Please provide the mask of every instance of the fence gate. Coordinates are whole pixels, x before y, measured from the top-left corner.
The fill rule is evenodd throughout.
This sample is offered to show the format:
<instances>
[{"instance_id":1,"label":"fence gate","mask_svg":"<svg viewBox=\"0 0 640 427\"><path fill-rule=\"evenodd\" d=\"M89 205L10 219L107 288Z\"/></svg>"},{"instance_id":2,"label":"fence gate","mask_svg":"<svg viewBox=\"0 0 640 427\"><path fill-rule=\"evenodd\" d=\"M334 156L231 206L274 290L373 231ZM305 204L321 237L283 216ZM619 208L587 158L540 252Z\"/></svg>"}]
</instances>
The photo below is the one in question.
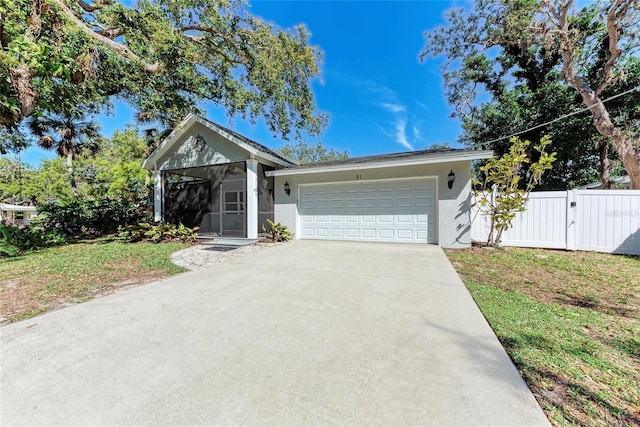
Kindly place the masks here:
<instances>
[{"instance_id":1,"label":"fence gate","mask_svg":"<svg viewBox=\"0 0 640 427\"><path fill-rule=\"evenodd\" d=\"M593 251L640 255L640 190L571 190L567 191L541 192L531 193L526 207L526 211L517 215L513 222L513 227L504 233L501 244L508 246L535 247L543 248ZM472 211L472 240L486 241L490 228L490 218L480 214L475 207Z\"/></svg>"}]
</instances>

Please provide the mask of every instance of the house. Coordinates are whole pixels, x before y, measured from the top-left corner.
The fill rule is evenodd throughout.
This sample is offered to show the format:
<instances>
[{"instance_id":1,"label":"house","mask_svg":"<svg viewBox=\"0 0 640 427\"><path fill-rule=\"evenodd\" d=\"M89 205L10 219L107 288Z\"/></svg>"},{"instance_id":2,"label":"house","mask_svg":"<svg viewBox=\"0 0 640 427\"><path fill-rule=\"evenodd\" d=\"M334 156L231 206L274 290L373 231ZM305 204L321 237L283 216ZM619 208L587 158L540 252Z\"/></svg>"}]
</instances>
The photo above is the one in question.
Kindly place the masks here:
<instances>
[{"instance_id":1,"label":"house","mask_svg":"<svg viewBox=\"0 0 640 427\"><path fill-rule=\"evenodd\" d=\"M37 215L35 206L22 206L3 203L0 203L0 223L10 225L26 225L36 218Z\"/></svg>"},{"instance_id":2,"label":"house","mask_svg":"<svg viewBox=\"0 0 640 427\"><path fill-rule=\"evenodd\" d=\"M200 232L232 237L256 238L269 218L286 225L296 238L402 242L439 244L444 247L466 247L471 245L470 225L471 161L492 157L492 151L460 150L456 149L415 151L301 165L233 131L190 113L143 163L145 169L155 171L154 219L200 227Z\"/></svg>"},{"instance_id":3,"label":"house","mask_svg":"<svg viewBox=\"0 0 640 427\"><path fill-rule=\"evenodd\" d=\"M610 177L609 182L610 180L611 189L622 189L627 190L631 189L630 178L627 174L623 176ZM599 190L603 189L602 181L597 181L581 186L577 188L581 190L583 189L592 190Z\"/></svg>"}]
</instances>

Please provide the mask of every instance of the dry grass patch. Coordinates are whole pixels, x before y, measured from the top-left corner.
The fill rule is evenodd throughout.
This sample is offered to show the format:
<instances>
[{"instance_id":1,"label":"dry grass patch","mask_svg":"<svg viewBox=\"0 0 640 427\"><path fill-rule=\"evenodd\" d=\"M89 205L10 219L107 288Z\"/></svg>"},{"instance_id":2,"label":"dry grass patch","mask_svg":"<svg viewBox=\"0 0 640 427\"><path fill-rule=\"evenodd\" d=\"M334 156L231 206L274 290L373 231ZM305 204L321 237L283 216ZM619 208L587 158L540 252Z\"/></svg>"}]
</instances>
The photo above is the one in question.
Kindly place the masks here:
<instances>
[{"instance_id":1,"label":"dry grass patch","mask_svg":"<svg viewBox=\"0 0 640 427\"><path fill-rule=\"evenodd\" d=\"M502 250L475 249L447 251L451 261L553 424L558 425L606 426L613 425L640 425L640 258L584 252L570 252L513 248Z\"/></svg>"},{"instance_id":2,"label":"dry grass patch","mask_svg":"<svg viewBox=\"0 0 640 427\"><path fill-rule=\"evenodd\" d=\"M185 270L171 263L170 258L171 253L186 246L178 243L156 244L147 243L127 244L119 241L97 240L37 251L17 258L0 259L0 325L32 317L41 313L94 298L125 287L129 287L180 272Z\"/></svg>"}]
</instances>

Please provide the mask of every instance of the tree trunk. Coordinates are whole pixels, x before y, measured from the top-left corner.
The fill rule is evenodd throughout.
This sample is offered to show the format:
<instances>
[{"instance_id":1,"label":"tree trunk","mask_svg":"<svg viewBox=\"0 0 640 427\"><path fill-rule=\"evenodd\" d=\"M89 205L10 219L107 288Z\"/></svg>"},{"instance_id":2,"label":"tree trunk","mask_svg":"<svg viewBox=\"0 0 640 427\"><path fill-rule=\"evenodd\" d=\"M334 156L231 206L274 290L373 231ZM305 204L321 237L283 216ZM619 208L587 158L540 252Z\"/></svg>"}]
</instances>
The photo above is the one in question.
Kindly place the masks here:
<instances>
[{"instance_id":1,"label":"tree trunk","mask_svg":"<svg viewBox=\"0 0 640 427\"><path fill-rule=\"evenodd\" d=\"M601 165L600 174L600 178L602 185L603 189L611 189L610 176L610 163L608 157L609 140L605 138L602 142L600 148L600 167Z\"/></svg>"},{"instance_id":2,"label":"tree trunk","mask_svg":"<svg viewBox=\"0 0 640 427\"><path fill-rule=\"evenodd\" d=\"M67 167L71 186L74 198L79 198L79 194L75 178L73 166L73 152L71 149L67 154Z\"/></svg>"},{"instance_id":3,"label":"tree trunk","mask_svg":"<svg viewBox=\"0 0 640 427\"><path fill-rule=\"evenodd\" d=\"M4 115L0 117L0 125L5 125L20 122L23 118L28 116L35 110L37 98L31 80L36 75L36 71L27 67L19 66L9 70L9 74L13 90L20 105L20 112L18 113Z\"/></svg>"},{"instance_id":4,"label":"tree trunk","mask_svg":"<svg viewBox=\"0 0 640 427\"><path fill-rule=\"evenodd\" d=\"M612 122L606 108L597 94L586 85L581 85L578 89L586 106L590 108L594 119L594 125L600 134L608 138L613 144L619 156L630 179L631 189L640 189L640 159L638 159L638 154L633 147L631 139L626 137Z\"/></svg>"}]
</instances>

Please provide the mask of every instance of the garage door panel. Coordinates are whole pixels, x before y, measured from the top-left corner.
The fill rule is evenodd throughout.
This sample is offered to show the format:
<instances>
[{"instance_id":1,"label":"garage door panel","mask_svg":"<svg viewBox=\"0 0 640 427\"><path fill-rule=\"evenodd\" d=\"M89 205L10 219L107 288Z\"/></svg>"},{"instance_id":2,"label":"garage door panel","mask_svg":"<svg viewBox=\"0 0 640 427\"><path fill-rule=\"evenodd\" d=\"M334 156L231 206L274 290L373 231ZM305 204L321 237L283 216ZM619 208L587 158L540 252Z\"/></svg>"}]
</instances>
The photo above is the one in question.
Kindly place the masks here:
<instances>
[{"instance_id":1,"label":"garage door panel","mask_svg":"<svg viewBox=\"0 0 640 427\"><path fill-rule=\"evenodd\" d=\"M420 190L433 190L435 186L435 180L431 179L426 179L424 180L415 180L414 183L415 189Z\"/></svg>"},{"instance_id":2,"label":"garage door panel","mask_svg":"<svg viewBox=\"0 0 640 427\"><path fill-rule=\"evenodd\" d=\"M329 206L329 200L324 198L320 199L316 199L314 207L320 209L327 209Z\"/></svg>"},{"instance_id":3,"label":"garage door panel","mask_svg":"<svg viewBox=\"0 0 640 427\"><path fill-rule=\"evenodd\" d=\"M343 239L380 241L435 242L435 179L410 179L406 180L380 181L301 186L300 195L301 199L299 204L303 238L318 239Z\"/></svg>"},{"instance_id":4,"label":"garage door panel","mask_svg":"<svg viewBox=\"0 0 640 427\"><path fill-rule=\"evenodd\" d=\"M415 222L415 218L414 215L397 215L396 217L396 221L400 224L410 224Z\"/></svg>"},{"instance_id":5,"label":"garage door panel","mask_svg":"<svg viewBox=\"0 0 640 427\"><path fill-rule=\"evenodd\" d=\"M328 215L316 215L315 217L315 221L311 221L313 222L321 224L325 224L328 223L329 219Z\"/></svg>"},{"instance_id":6,"label":"garage door panel","mask_svg":"<svg viewBox=\"0 0 640 427\"><path fill-rule=\"evenodd\" d=\"M300 202L302 210L309 210L313 208L314 206L314 200L304 199Z\"/></svg>"},{"instance_id":7,"label":"garage door panel","mask_svg":"<svg viewBox=\"0 0 640 427\"><path fill-rule=\"evenodd\" d=\"M394 223L395 217L394 215L379 215L378 218L378 222L381 223Z\"/></svg>"},{"instance_id":8,"label":"garage door panel","mask_svg":"<svg viewBox=\"0 0 640 427\"><path fill-rule=\"evenodd\" d=\"M396 203L395 198L393 197L379 197L378 200L378 206L383 208L388 207L394 207Z\"/></svg>"},{"instance_id":9,"label":"garage door panel","mask_svg":"<svg viewBox=\"0 0 640 427\"><path fill-rule=\"evenodd\" d=\"M340 228L331 228L330 230L330 234L332 238L344 238L345 232L344 234L344 229Z\"/></svg>"},{"instance_id":10,"label":"garage door panel","mask_svg":"<svg viewBox=\"0 0 640 427\"><path fill-rule=\"evenodd\" d=\"M344 202L345 209L346 208L357 209L359 206L359 200L357 199L346 199Z\"/></svg>"},{"instance_id":11,"label":"garage door panel","mask_svg":"<svg viewBox=\"0 0 640 427\"><path fill-rule=\"evenodd\" d=\"M379 232L379 238L385 240L393 240L395 236L394 230L392 229L380 229Z\"/></svg>"},{"instance_id":12,"label":"garage door panel","mask_svg":"<svg viewBox=\"0 0 640 427\"><path fill-rule=\"evenodd\" d=\"M405 240L413 240L414 236L414 234L413 230L409 229L399 229L397 235L398 239Z\"/></svg>"},{"instance_id":13,"label":"garage door panel","mask_svg":"<svg viewBox=\"0 0 640 427\"><path fill-rule=\"evenodd\" d=\"M376 230L371 228L363 228L362 231L362 235L364 239L375 239L376 237Z\"/></svg>"},{"instance_id":14,"label":"garage door panel","mask_svg":"<svg viewBox=\"0 0 640 427\"><path fill-rule=\"evenodd\" d=\"M376 223L377 218L376 215L361 215L360 218L361 223Z\"/></svg>"},{"instance_id":15,"label":"garage door panel","mask_svg":"<svg viewBox=\"0 0 640 427\"><path fill-rule=\"evenodd\" d=\"M428 242L430 237L428 232L426 231L428 230L417 230L416 233L416 239L419 240L427 242L427 240Z\"/></svg>"},{"instance_id":16,"label":"garage door panel","mask_svg":"<svg viewBox=\"0 0 640 427\"><path fill-rule=\"evenodd\" d=\"M414 197L402 196L396 198L396 206L401 207L413 207L416 201L415 201Z\"/></svg>"},{"instance_id":17,"label":"garage door panel","mask_svg":"<svg viewBox=\"0 0 640 427\"><path fill-rule=\"evenodd\" d=\"M360 187L359 192L364 193L369 193L377 191L377 185L374 183L363 183L365 184L361 184Z\"/></svg>"},{"instance_id":18,"label":"garage door panel","mask_svg":"<svg viewBox=\"0 0 640 427\"><path fill-rule=\"evenodd\" d=\"M356 239L360 237L360 229L356 228L346 228L345 231L345 235L349 238L351 238Z\"/></svg>"},{"instance_id":19,"label":"garage door panel","mask_svg":"<svg viewBox=\"0 0 640 427\"><path fill-rule=\"evenodd\" d=\"M415 215L415 217L414 222L419 223L425 223L425 224L429 222L429 218L428 215Z\"/></svg>"},{"instance_id":20,"label":"garage door panel","mask_svg":"<svg viewBox=\"0 0 640 427\"><path fill-rule=\"evenodd\" d=\"M314 230L316 230L316 235L319 237L328 237L329 235L329 228L327 227L318 227Z\"/></svg>"},{"instance_id":21,"label":"garage door panel","mask_svg":"<svg viewBox=\"0 0 640 427\"><path fill-rule=\"evenodd\" d=\"M382 192L391 192L395 190L397 188L396 187L393 182L381 182L380 184L379 182L378 190Z\"/></svg>"},{"instance_id":22,"label":"garage door panel","mask_svg":"<svg viewBox=\"0 0 640 427\"><path fill-rule=\"evenodd\" d=\"M432 207L433 205L433 198L429 196L416 196L415 199L415 206L418 207Z\"/></svg>"},{"instance_id":23,"label":"garage door panel","mask_svg":"<svg viewBox=\"0 0 640 427\"><path fill-rule=\"evenodd\" d=\"M359 188L358 184L344 184L343 188L345 193L359 193Z\"/></svg>"},{"instance_id":24,"label":"garage door panel","mask_svg":"<svg viewBox=\"0 0 640 427\"><path fill-rule=\"evenodd\" d=\"M360 199L360 207L365 208L373 208L377 206L377 202L376 198L369 197Z\"/></svg>"}]
</instances>

